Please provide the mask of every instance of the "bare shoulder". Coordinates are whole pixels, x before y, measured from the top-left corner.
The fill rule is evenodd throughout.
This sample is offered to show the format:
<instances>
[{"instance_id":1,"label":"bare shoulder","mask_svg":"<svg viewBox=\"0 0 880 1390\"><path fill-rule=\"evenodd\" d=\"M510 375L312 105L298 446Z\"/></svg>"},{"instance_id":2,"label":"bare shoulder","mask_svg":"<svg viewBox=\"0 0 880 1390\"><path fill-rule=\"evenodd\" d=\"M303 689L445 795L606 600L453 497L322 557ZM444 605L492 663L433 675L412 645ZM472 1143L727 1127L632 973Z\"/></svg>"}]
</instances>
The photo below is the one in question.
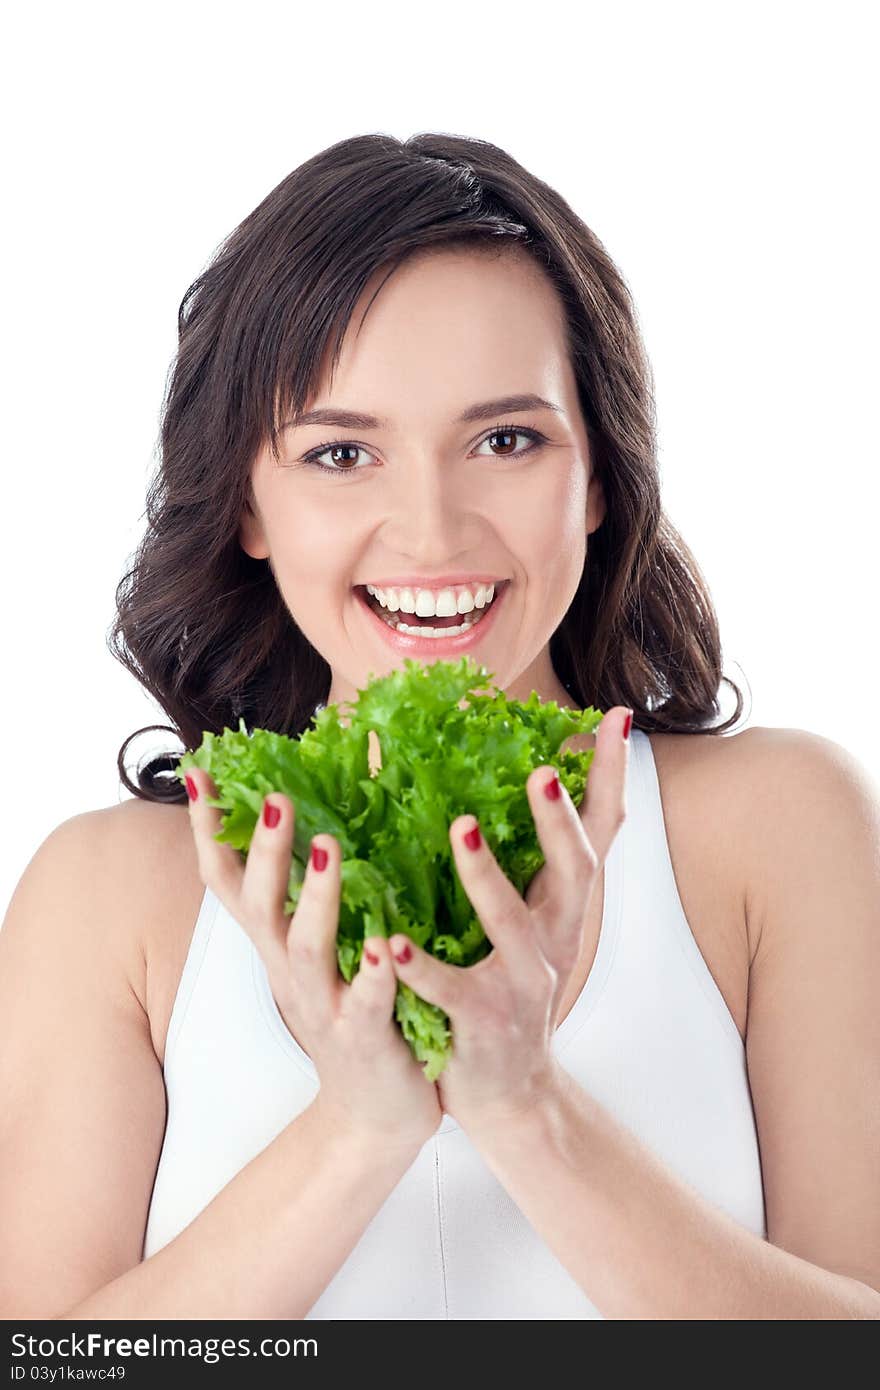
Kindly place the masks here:
<instances>
[{"instance_id":1,"label":"bare shoulder","mask_svg":"<svg viewBox=\"0 0 880 1390\"><path fill-rule=\"evenodd\" d=\"M651 733L649 737L665 804L674 801L687 821L692 840L700 840L701 831L714 835L722 850L729 848L742 868L742 856L735 853L738 848L736 830L742 816L748 813L760 775L760 752L765 734L772 736L776 730L752 727L733 734L722 735L700 734ZM723 827L725 835L718 837L718 827Z\"/></svg>"},{"instance_id":2,"label":"bare shoulder","mask_svg":"<svg viewBox=\"0 0 880 1390\"><path fill-rule=\"evenodd\" d=\"M753 796L763 789L765 793L775 788L783 796L790 797L793 787L832 781L842 781L878 789L868 769L846 748L828 737L797 728L754 726L733 735L712 736L651 735L652 740L680 741L689 747L695 759L716 758L716 767L726 766L737 771L745 789ZM784 779L783 785L775 781L780 773Z\"/></svg>"},{"instance_id":3,"label":"bare shoulder","mask_svg":"<svg viewBox=\"0 0 880 1390\"><path fill-rule=\"evenodd\" d=\"M704 734L653 733L648 735L656 758L662 758L664 764L676 775L693 774L720 778L726 769L730 777L738 780L755 745L763 734L774 735L778 730L751 727L736 733L722 735Z\"/></svg>"},{"instance_id":4,"label":"bare shoulder","mask_svg":"<svg viewBox=\"0 0 880 1390\"><path fill-rule=\"evenodd\" d=\"M850 789L876 796L880 787L868 768L849 750L829 737L798 728L756 727L746 731L749 740L743 744L750 757L750 773L756 784L769 783L773 774L783 773L786 782L780 791L787 795L794 786L803 789L809 784L813 791L848 785Z\"/></svg>"},{"instance_id":5,"label":"bare shoulder","mask_svg":"<svg viewBox=\"0 0 880 1390\"><path fill-rule=\"evenodd\" d=\"M204 891L199 874L188 808L184 805L158 803L133 797L117 805L86 813L78 820L91 821L104 846L116 902L122 905L116 920L117 931L124 935L131 986L148 1017L156 1056L163 1061L165 1036L176 984L180 977Z\"/></svg>"},{"instance_id":6,"label":"bare shoulder","mask_svg":"<svg viewBox=\"0 0 880 1390\"><path fill-rule=\"evenodd\" d=\"M751 813L743 828L751 867L750 912L757 946L769 927L779 935L784 921L807 921L803 902L808 874L822 874L823 891L840 902L862 880L864 893L872 874L875 892L880 864L880 786L870 770L852 752L830 738L801 729L763 728L752 731L747 768Z\"/></svg>"},{"instance_id":7,"label":"bare shoulder","mask_svg":"<svg viewBox=\"0 0 880 1390\"><path fill-rule=\"evenodd\" d=\"M857 764L845 750L829 740L798 729L755 726L727 735L653 733L649 736L659 775L672 789L681 790L698 799L701 814L709 808L724 812L729 837L744 824L742 816L752 820L774 802L774 794L790 799L794 785L813 778L822 763Z\"/></svg>"},{"instance_id":8,"label":"bare shoulder","mask_svg":"<svg viewBox=\"0 0 880 1390\"><path fill-rule=\"evenodd\" d=\"M832 739L802 729L754 726L730 736L650 734L659 774L673 796L684 797L693 810L693 835L699 840L697 817L707 817L703 824L724 827L724 835L716 837L722 852L729 854L732 870L743 887L750 959L754 961L775 893L784 879L784 867L802 850L805 836L834 834L833 825L876 823L880 814L880 790L869 772L852 753Z\"/></svg>"}]
</instances>

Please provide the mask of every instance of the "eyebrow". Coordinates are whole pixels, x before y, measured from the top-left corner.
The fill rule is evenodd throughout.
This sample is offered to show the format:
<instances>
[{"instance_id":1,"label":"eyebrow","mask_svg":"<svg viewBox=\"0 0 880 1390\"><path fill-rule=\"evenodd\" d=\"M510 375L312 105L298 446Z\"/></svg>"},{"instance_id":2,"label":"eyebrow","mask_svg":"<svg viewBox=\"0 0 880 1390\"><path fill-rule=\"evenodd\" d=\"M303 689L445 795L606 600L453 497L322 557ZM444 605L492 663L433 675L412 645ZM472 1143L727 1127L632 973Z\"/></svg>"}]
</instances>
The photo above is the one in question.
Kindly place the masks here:
<instances>
[{"instance_id":1,"label":"eyebrow","mask_svg":"<svg viewBox=\"0 0 880 1390\"><path fill-rule=\"evenodd\" d=\"M494 416L538 409L548 409L561 414L563 408L536 394L520 393L478 402L466 408L457 418L456 423L467 423L490 418ZM367 414L335 407L312 409L288 420L282 426L283 430L317 424L360 429L376 429L388 427L389 421Z\"/></svg>"}]
</instances>

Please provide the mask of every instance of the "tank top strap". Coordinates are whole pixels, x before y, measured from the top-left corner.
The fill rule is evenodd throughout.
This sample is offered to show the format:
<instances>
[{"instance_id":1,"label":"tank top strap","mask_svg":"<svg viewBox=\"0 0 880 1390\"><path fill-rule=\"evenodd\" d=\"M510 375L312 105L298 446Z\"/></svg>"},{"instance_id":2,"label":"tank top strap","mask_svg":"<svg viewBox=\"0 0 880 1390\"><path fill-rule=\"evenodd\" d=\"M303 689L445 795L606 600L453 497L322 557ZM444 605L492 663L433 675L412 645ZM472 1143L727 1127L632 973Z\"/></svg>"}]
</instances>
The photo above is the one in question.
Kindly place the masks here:
<instances>
[{"instance_id":1,"label":"tank top strap","mask_svg":"<svg viewBox=\"0 0 880 1390\"><path fill-rule=\"evenodd\" d=\"M682 904L670 852L659 779L649 736L644 731L632 730L632 762L626 823L630 851L627 882L627 908L619 950L622 970L626 973L630 987L648 971L655 971L659 980L669 973L672 961L683 959L729 1044L741 1055L745 1048L736 1024L700 950Z\"/></svg>"}]
</instances>

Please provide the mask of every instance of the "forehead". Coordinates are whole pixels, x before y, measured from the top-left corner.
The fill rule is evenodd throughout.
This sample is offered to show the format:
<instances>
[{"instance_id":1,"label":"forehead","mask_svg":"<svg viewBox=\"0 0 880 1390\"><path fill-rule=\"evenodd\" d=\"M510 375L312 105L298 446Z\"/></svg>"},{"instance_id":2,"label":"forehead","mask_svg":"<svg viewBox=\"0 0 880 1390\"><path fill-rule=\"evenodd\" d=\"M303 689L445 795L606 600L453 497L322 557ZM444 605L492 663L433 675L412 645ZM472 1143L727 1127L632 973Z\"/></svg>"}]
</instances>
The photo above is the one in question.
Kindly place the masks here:
<instances>
[{"instance_id":1,"label":"forehead","mask_svg":"<svg viewBox=\"0 0 880 1390\"><path fill-rule=\"evenodd\" d=\"M324 372L320 401L370 392L384 395L391 389L399 405L409 393L447 394L458 402L495 393L529 390L549 395L567 367L566 319L557 291L530 256L520 249L477 248L422 249L391 271L378 270L364 288L347 327L334 381Z\"/></svg>"}]
</instances>

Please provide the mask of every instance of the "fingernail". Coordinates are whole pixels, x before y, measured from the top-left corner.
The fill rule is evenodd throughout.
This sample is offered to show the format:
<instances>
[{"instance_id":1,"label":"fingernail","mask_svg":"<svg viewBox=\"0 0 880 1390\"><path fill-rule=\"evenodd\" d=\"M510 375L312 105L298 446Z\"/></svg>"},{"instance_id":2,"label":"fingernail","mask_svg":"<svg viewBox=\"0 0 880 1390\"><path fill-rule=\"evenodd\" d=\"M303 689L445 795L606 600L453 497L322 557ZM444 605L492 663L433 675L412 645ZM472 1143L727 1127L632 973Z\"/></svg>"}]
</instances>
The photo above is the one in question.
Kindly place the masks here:
<instances>
[{"instance_id":1,"label":"fingernail","mask_svg":"<svg viewBox=\"0 0 880 1390\"><path fill-rule=\"evenodd\" d=\"M185 777L186 788L190 801L195 801L198 797L198 789L193 779L192 779L188 773Z\"/></svg>"},{"instance_id":2,"label":"fingernail","mask_svg":"<svg viewBox=\"0 0 880 1390\"><path fill-rule=\"evenodd\" d=\"M364 954L368 962L373 965L377 965L379 962L379 957L364 946Z\"/></svg>"},{"instance_id":3,"label":"fingernail","mask_svg":"<svg viewBox=\"0 0 880 1390\"><path fill-rule=\"evenodd\" d=\"M265 800L263 808L263 822L269 828L273 828L277 826L281 817L281 809Z\"/></svg>"},{"instance_id":4,"label":"fingernail","mask_svg":"<svg viewBox=\"0 0 880 1390\"><path fill-rule=\"evenodd\" d=\"M311 863L315 870L319 871L323 871L326 867L328 860L328 851L321 847L312 844L311 849Z\"/></svg>"},{"instance_id":5,"label":"fingernail","mask_svg":"<svg viewBox=\"0 0 880 1390\"><path fill-rule=\"evenodd\" d=\"M560 796L560 783L558 774L555 774L553 778L544 785L544 793L547 798L551 800L558 800Z\"/></svg>"},{"instance_id":6,"label":"fingernail","mask_svg":"<svg viewBox=\"0 0 880 1390\"><path fill-rule=\"evenodd\" d=\"M412 958L412 952L410 944L406 943L394 951L394 958L399 963L406 963Z\"/></svg>"},{"instance_id":7,"label":"fingernail","mask_svg":"<svg viewBox=\"0 0 880 1390\"><path fill-rule=\"evenodd\" d=\"M623 738L628 740L632 724L633 711L629 709L623 727Z\"/></svg>"},{"instance_id":8,"label":"fingernail","mask_svg":"<svg viewBox=\"0 0 880 1390\"><path fill-rule=\"evenodd\" d=\"M478 825L464 835L464 841L466 845L470 850L475 851L479 849L482 843L479 826Z\"/></svg>"}]
</instances>

